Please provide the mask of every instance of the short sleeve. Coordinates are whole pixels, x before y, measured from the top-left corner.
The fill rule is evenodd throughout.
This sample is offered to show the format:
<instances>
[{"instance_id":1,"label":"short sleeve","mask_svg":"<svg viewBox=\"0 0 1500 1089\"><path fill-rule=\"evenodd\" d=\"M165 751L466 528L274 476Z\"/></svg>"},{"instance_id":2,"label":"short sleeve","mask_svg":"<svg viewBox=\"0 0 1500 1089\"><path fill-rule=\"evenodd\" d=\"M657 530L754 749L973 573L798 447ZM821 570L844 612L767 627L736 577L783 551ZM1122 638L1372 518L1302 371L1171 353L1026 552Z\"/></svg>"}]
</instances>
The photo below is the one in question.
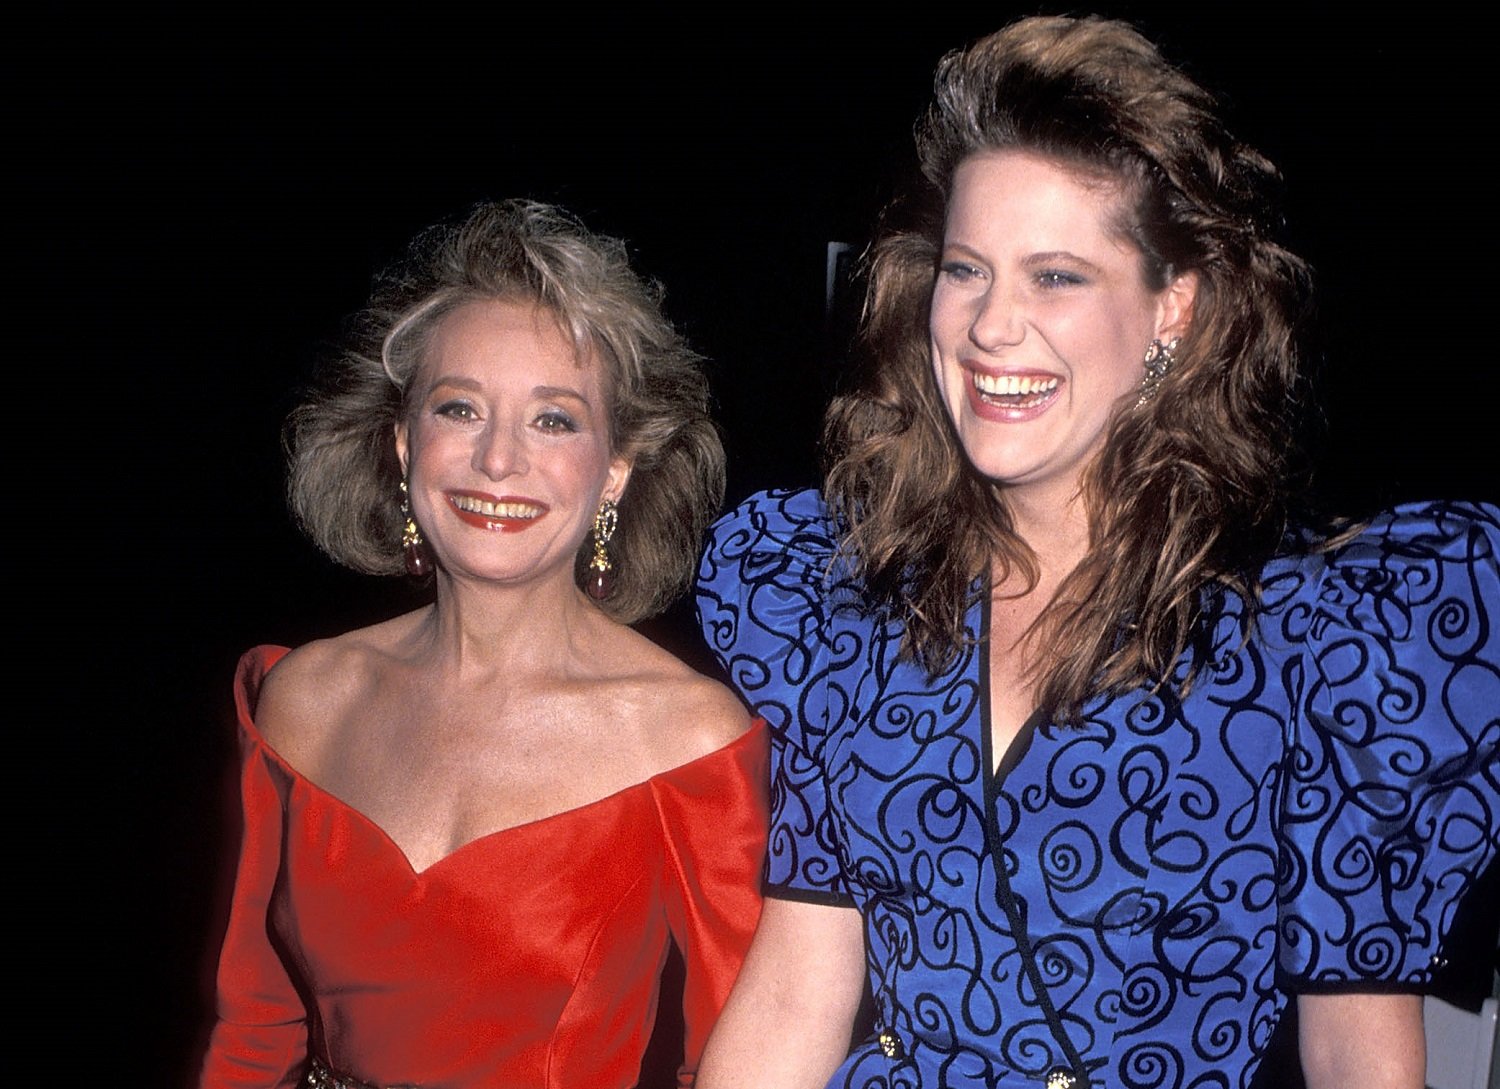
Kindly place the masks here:
<instances>
[{"instance_id":1,"label":"short sleeve","mask_svg":"<svg viewBox=\"0 0 1500 1089\"><path fill-rule=\"evenodd\" d=\"M261 742L251 719L251 707L261 680L285 650L260 647L241 658L234 691L239 721L243 831L229 920L217 972L217 1015L200 1081L204 1089L296 1087L307 1059L307 1011L270 939L269 902L278 876L283 818L282 799L270 777Z\"/></svg>"},{"instance_id":2,"label":"short sleeve","mask_svg":"<svg viewBox=\"0 0 1500 1089\"><path fill-rule=\"evenodd\" d=\"M835 540L824 505L815 491L757 493L715 525L700 567L697 591L698 617L706 640L725 668L733 685L769 727L771 758L771 821L764 882L767 895L845 905L852 903L842 874L837 826L829 813L827 784L821 761L822 745L846 702L835 676L853 643L836 637L833 601L849 588L835 581Z\"/></svg>"},{"instance_id":3,"label":"short sleeve","mask_svg":"<svg viewBox=\"0 0 1500 1089\"><path fill-rule=\"evenodd\" d=\"M1500 728L1500 513L1490 506L1433 504L1399 508L1375 520L1358 537L1318 560L1299 611L1305 648L1288 666L1287 682L1300 690L1283 774L1279 967L1284 986L1295 991L1365 987L1420 990L1429 981L1461 894L1476 880L1500 842L1500 773L1496 773Z\"/></svg>"},{"instance_id":4,"label":"short sleeve","mask_svg":"<svg viewBox=\"0 0 1500 1089\"><path fill-rule=\"evenodd\" d=\"M736 978L758 923L761 901L756 885L766 843L767 740L764 725L760 723L724 749L651 781L667 852L665 900L668 923L684 959L684 1061L680 1076L682 1085L690 1085L708 1038Z\"/></svg>"}]
</instances>

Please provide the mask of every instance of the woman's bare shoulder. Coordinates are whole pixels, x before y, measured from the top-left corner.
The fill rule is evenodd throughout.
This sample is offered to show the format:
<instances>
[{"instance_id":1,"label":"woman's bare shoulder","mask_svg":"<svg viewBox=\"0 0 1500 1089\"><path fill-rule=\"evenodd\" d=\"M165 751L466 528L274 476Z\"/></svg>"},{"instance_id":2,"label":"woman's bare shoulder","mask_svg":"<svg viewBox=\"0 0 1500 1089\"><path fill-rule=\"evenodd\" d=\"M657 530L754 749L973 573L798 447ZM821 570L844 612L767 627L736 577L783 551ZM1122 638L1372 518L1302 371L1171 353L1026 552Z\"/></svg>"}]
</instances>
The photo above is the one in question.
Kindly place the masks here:
<instances>
[{"instance_id":1,"label":"woman's bare shoulder","mask_svg":"<svg viewBox=\"0 0 1500 1089\"><path fill-rule=\"evenodd\" d=\"M266 675L256 700L255 721L262 738L284 757L296 764L300 755L306 755L320 747L355 710L367 703L381 670L397 655L402 636L410 629L415 613L378 624L302 645L286 654Z\"/></svg>"},{"instance_id":2,"label":"woman's bare shoulder","mask_svg":"<svg viewBox=\"0 0 1500 1089\"><path fill-rule=\"evenodd\" d=\"M743 703L726 686L684 667L688 674L666 697L660 722L664 730L678 735L681 749L691 759L713 752L730 744L746 732L751 726L751 718Z\"/></svg>"},{"instance_id":3,"label":"woman's bare shoulder","mask_svg":"<svg viewBox=\"0 0 1500 1089\"><path fill-rule=\"evenodd\" d=\"M698 758L730 744L749 729L752 721L743 703L726 686L695 671L679 658L632 631L628 667L614 679L621 700L648 725L647 733L659 755L658 762L662 771Z\"/></svg>"}]
</instances>

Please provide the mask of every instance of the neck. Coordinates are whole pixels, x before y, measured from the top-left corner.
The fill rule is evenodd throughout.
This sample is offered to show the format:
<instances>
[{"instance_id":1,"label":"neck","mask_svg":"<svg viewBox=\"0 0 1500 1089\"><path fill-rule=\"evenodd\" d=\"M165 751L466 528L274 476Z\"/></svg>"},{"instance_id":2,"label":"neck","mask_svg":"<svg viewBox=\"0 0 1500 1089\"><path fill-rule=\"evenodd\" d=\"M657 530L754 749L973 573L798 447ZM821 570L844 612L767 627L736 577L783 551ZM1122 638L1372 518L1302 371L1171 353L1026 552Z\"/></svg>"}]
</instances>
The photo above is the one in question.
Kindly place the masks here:
<instances>
[{"instance_id":1,"label":"neck","mask_svg":"<svg viewBox=\"0 0 1500 1089\"><path fill-rule=\"evenodd\" d=\"M1033 489L1011 489L1004 494L1014 530L1035 554L1042 584L1054 586L1075 568L1087 552L1090 544L1088 516L1082 496L1076 488L1070 488L1061 495L1055 489L1046 494Z\"/></svg>"},{"instance_id":2,"label":"neck","mask_svg":"<svg viewBox=\"0 0 1500 1089\"><path fill-rule=\"evenodd\" d=\"M418 636L444 669L453 670L461 677L484 677L503 672L512 677L530 672L552 673L588 656L587 648L602 626L611 623L572 581L570 570L544 582L510 585L454 579L441 570L437 574L437 598Z\"/></svg>"}]
</instances>

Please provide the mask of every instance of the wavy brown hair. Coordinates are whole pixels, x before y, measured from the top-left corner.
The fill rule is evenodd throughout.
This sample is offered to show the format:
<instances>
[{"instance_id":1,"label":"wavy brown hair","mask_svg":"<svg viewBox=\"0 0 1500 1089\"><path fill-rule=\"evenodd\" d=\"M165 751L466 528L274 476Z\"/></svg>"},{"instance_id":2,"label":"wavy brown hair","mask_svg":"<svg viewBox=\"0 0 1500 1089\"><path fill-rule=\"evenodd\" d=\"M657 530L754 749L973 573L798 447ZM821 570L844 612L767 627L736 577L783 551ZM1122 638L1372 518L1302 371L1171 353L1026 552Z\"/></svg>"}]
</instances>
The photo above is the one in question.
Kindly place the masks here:
<instances>
[{"instance_id":1,"label":"wavy brown hair","mask_svg":"<svg viewBox=\"0 0 1500 1089\"><path fill-rule=\"evenodd\" d=\"M402 574L400 472L394 441L394 425L410 411L415 378L433 331L445 316L472 300L531 301L553 311L581 353L596 352L605 371L613 451L631 461L632 470L610 551L617 560L617 582L602 608L624 623L660 612L689 585L703 531L723 499L725 459L718 431L708 414L709 392L699 359L662 314L659 288L631 271L623 242L591 233L574 216L547 204L516 200L478 205L459 221L431 228L414 239L405 258L378 277L369 303L354 319L342 350L326 361L284 427L290 505L300 526L331 558L364 574ZM586 538L574 562L580 585L592 547Z\"/></svg>"},{"instance_id":2,"label":"wavy brown hair","mask_svg":"<svg viewBox=\"0 0 1500 1089\"><path fill-rule=\"evenodd\" d=\"M1251 594L1259 567L1283 542L1305 472L1297 441L1308 396L1297 344L1311 294L1307 266L1270 237L1279 221L1280 178L1271 162L1227 133L1208 93L1171 65L1131 26L1106 20L1041 17L1022 20L939 62L934 99L916 133L923 181L888 210L867 259L870 281L858 350L863 366L853 389L835 399L826 422L827 496L848 529L845 545L876 604L906 621L905 651L935 672L947 665L968 638L964 618L979 580L995 565L1036 585L1037 559L1011 525L1003 487L968 465L934 385L926 317L942 240L944 210L957 166L975 153L1011 149L1037 153L1089 177L1112 180L1126 197L1127 221L1120 226L1139 249L1146 284L1157 291L1178 274L1195 271L1198 281L1192 324L1156 397L1144 406L1120 409L1082 487L1090 526L1090 548L1031 629L1051 653L1038 683L1041 706L1061 720L1076 721L1085 700L1103 690L1168 679L1183 652L1202 643L1201 604L1205 589L1218 585Z\"/></svg>"}]
</instances>

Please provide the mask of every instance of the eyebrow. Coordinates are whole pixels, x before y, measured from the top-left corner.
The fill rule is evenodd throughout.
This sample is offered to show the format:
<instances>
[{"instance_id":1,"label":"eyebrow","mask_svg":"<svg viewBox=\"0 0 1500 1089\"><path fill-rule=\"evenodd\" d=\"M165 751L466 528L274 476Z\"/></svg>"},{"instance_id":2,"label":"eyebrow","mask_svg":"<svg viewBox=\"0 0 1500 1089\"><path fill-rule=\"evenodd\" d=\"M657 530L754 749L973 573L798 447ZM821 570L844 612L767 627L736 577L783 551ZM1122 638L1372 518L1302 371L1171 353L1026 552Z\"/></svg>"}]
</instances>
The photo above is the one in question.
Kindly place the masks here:
<instances>
[{"instance_id":1,"label":"eyebrow","mask_svg":"<svg viewBox=\"0 0 1500 1089\"><path fill-rule=\"evenodd\" d=\"M1027 268L1035 268L1062 261L1083 266L1096 273L1100 272L1099 265L1071 251L1060 250L1029 254L1022 259L1022 265ZM957 252L981 262L987 262L988 258L979 250L961 241L946 241L942 248L942 253Z\"/></svg>"},{"instance_id":2,"label":"eyebrow","mask_svg":"<svg viewBox=\"0 0 1500 1089\"><path fill-rule=\"evenodd\" d=\"M947 240L945 239L940 252L940 256L945 256L951 251L961 251L963 255L983 261L982 255L975 249L961 242Z\"/></svg>"},{"instance_id":3,"label":"eyebrow","mask_svg":"<svg viewBox=\"0 0 1500 1089\"><path fill-rule=\"evenodd\" d=\"M544 385L535 387L531 391L531 395L538 398L563 399L573 400L587 407L592 407L591 402L583 393L574 388ZM482 383L474 379L458 376L438 376L427 388L428 397L439 388L448 387L482 394L484 388Z\"/></svg>"},{"instance_id":4,"label":"eyebrow","mask_svg":"<svg viewBox=\"0 0 1500 1089\"><path fill-rule=\"evenodd\" d=\"M1042 267L1060 261L1082 265L1087 269L1097 273L1101 271L1095 263L1071 251L1051 251L1042 253L1031 254L1023 259L1023 265L1028 268Z\"/></svg>"},{"instance_id":5,"label":"eyebrow","mask_svg":"<svg viewBox=\"0 0 1500 1089\"><path fill-rule=\"evenodd\" d=\"M569 399L577 401L586 407L592 407L591 402L579 391L569 387L539 386L532 389L533 396L556 399Z\"/></svg>"},{"instance_id":6,"label":"eyebrow","mask_svg":"<svg viewBox=\"0 0 1500 1089\"><path fill-rule=\"evenodd\" d=\"M428 384L427 391L429 395L434 391L445 386L476 392L480 392L482 388L481 384L476 380L454 376L440 376Z\"/></svg>"}]
</instances>

